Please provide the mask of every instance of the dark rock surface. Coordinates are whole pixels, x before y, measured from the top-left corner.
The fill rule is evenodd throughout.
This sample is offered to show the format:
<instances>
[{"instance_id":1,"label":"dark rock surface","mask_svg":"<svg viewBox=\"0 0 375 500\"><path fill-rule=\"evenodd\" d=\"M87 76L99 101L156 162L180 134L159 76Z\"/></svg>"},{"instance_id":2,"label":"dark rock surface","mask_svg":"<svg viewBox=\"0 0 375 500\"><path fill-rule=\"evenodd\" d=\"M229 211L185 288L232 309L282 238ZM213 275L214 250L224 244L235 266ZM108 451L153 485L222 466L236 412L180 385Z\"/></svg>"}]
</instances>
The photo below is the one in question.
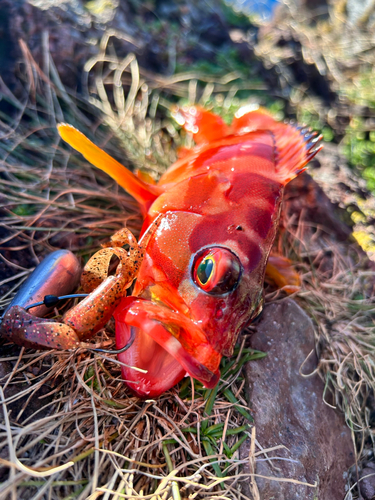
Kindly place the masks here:
<instances>
[{"instance_id":1,"label":"dark rock surface","mask_svg":"<svg viewBox=\"0 0 375 500\"><path fill-rule=\"evenodd\" d=\"M299 371L306 375L313 373L317 362L314 350L314 330L311 320L301 308L291 299L285 299L280 302L268 305L256 326L256 332L251 340L251 347L267 352L267 357L259 361L247 364L246 371L249 390L248 398L255 420L256 438L263 448L268 448L283 444L287 448L271 452L269 456L283 456L284 460L261 461L265 456L257 456L255 473L276 478L288 478L309 483L317 482L318 486L314 488L288 482L280 482L256 478L261 500L343 500L345 493L345 473L354 462L354 451L349 430L342 415L325 404L322 399L323 391L323 383L317 375L303 377ZM241 451L241 459L248 458L250 442L246 442ZM242 491L252 499L248 483L243 483Z\"/></svg>"},{"instance_id":2,"label":"dark rock surface","mask_svg":"<svg viewBox=\"0 0 375 500\"><path fill-rule=\"evenodd\" d=\"M308 172L304 172L287 185L285 193L285 209L288 214L299 214L299 218L304 220L310 224L313 223L322 227L332 240L343 242L347 241L351 234L351 227L344 222L347 213L335 203L331 201L325 192L311 176ZM310 166L314 168L314 163Z\"/></svg>"},{"instance_id":3,"label":"dark rock surface","mask_svg":"<svg viewBox=\"0 0 375 500\"><path fill-rule=\"evenodd\" d=\"M360 473L360 483L359 481L360 491L364 500L372 500L375 496L375 465L372 461L365 466Z\"/></svg>"},{"instance_id":4,"label":"dark rock surface","mask_svg":"<svg viewBox=\"0 0 375 500\"><path fill-rule=\"evenodd\" d=\"M83 68L88 59L98 54L100 41L105 32L112 35L111 49L120 59L134 52L141 67L159 74L169 75L190 67L197 62L215 61L219 50L228 55L216 63L225 66L220 68L223 73L235 70L237 65L231 61L240 48L237 60L254 73L264 73L263 64L254 56L250 42L241 47L229 37L231 29L242 28L254 38L258 29L246 17L217 2L210 4L194 0L175 2L168 0L147 3L111 0L107 2L88 2L81 0L0 0L0 50L0 61L2 65L2 79L17 94L20 90L20 76L16 68L23 56L20 40L28 47L33 58L41 69L45 71L46 55L49 51L63 85L82 92L81 80ZM20 67L21 81L25 69Z\"/></svg>"}]
</instances>

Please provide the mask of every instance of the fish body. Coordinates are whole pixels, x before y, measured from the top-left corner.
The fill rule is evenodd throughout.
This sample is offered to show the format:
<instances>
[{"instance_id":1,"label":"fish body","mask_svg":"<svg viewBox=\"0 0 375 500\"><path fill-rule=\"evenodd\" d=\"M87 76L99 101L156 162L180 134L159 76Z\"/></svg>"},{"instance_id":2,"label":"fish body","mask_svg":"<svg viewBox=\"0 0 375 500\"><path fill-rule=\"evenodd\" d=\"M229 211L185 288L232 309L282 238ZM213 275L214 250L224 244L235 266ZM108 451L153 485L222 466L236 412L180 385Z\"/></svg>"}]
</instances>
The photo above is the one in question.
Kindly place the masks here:
<instances>
[{"instance_id":1,"label":"fish body","mask_svg":"<svg viewBox=\"0 0 375 500\"><path fill-rule=\"evenodd\" d=\"M197 145L168 169L155 187L128 173L123 173L122 186L140 202L145 218L142 233L155 226L148 241L132 295L122 299L114 314L118 348L126 344L135 328L135 340L130 349L118 356L123 363L123 377L133 391L143 397L155 397L171 387L188 374L199 380L208 388L214 387L220 378L219 366L222 356L231 356L239 332L258 315L263 305L263 284L267 262L278 226L282 199L285 185L303 170L308 162L320 148L315 146L320 138L304 129L277 122L263 110L240 111L229 127L221 118L200 108L191 107L175 110L175 118L193 134ZM93 161L95 154L61 135L89 160L115 177L114 172L105 161ZM144 373L133 370L132 365L148 371Z\"/></svg>"}]
</instances>

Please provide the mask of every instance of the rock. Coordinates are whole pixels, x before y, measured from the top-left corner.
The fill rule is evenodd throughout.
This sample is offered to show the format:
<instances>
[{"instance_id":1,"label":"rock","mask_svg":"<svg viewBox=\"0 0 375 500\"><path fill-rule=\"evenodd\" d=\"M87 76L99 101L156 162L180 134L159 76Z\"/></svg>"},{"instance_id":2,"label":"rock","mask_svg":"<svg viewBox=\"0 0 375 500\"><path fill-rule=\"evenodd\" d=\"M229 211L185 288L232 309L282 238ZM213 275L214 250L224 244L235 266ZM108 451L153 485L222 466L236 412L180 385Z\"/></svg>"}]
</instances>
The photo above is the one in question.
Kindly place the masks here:
<instances>
[{"instance_id":1,"label":"rock","mask_svg":"<svg viewBox=\"0 0 375 500\"><path fill-rule=\"evenodd\" d=\"M346 214L344 210L331 201L316 181L306 172L304 172L287 185L285 192L285 212L289 214L299 214L299 218L309 223L314 223L322 227L331 238L343 242L347 241L351 233L351 227L346 224L343 220Z\"/></svg>"},{"instance_id":2,"label":"rock","mask_svg":"<svg viewBox=\"0 0 375 500\"><path fill-rule=\"evenodd\" d=\"M259 461L264 456L257 456L256 473L277 478L288 478L309 483L317 483L317 488L308 487L303 485L256 478L261 500L312 500L318 498L322 500L343 500L345 493L345 483L344 475L354 460L354 452L349 429L345 424L343 416L323 402L323 383L317 375L304 377L299 373L302 363L306 361L301 370L306 376L314 371L317 361L314 352L314 329L311 320L301 308L291 298L266 306L263 314L256 326L256 332L251 340L251 347L268 353L266 358L247 364L246 375L248 383L248 398L255 420L256 438L263 448L268 448L283 444L287 448L271 452L269 456L281 456L285 460ZM242 459L248 458L250 442L246 442L240 453ZM244 493L251 497L247 480L243 485ZM313 354L306 359L312 350ZM245 473L250 470L245 467Z\"/></svg>"},{"instance_id":3,"label":"rock","mask_svg":"<svg viewBox=\"0 0 375 500\"><path fill-rule=\"evenodd\" d=\"M361 480L359 483L360 491L362 495L364 500L372 500L375 496L375 464L370 461L362 470L359 476Z\"/></svg>"}]
</instances>

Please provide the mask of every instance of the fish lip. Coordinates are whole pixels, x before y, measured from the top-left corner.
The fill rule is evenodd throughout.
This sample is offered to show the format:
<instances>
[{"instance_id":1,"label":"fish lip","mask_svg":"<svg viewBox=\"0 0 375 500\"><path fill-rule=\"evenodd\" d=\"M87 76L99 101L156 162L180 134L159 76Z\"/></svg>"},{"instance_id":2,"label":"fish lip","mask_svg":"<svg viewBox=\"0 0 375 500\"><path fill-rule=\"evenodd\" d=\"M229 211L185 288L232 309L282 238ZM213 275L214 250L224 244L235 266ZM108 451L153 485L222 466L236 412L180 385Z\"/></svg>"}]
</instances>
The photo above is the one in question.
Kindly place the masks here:
<instances>
[{"instance_id":1,"label":"fish lip","mask_svg":"<svg viewBox=\"0 0 375 500\"><path fill-rule=\"evenodd\" d=\"M116 322L124 323L128 326L138 328L148 335L180 363L189 375L203 383L208 388L214 388L221 377L219 367L222 355L214 350L197 324L180 311L174 311L162 302L157 302L137 296L130 296L122 299L114 314ZM197 334L195 349L190 347L186 342L182 342L171 333L174 326L185 332ZM191 330L187 331L187 325L191 326ZM168 318L173 320L168 323Z\"/></svg>"}]
</instances>

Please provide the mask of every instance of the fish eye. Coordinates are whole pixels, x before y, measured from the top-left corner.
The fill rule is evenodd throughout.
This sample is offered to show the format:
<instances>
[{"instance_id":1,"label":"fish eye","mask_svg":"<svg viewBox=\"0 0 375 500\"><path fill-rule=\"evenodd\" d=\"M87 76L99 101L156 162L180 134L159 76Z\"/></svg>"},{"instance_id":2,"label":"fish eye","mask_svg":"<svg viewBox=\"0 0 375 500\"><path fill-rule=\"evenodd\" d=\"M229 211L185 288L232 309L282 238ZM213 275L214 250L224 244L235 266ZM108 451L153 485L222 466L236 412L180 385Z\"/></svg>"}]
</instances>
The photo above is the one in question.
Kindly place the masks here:
<instances>
[{"instance_id":1,"label":"fish eye","mask_svg":"<svg viewBox=\"0 0 375 500\"><path fill-rule=\"evenodd\" d=\"M193 280L201 289L210 294L224 294L235 289L239 281L241 273L241 265L237 256L227 249L218 247L218 248L205 249L196 256L193 267Z\"/></svg>"}]
</instances>

